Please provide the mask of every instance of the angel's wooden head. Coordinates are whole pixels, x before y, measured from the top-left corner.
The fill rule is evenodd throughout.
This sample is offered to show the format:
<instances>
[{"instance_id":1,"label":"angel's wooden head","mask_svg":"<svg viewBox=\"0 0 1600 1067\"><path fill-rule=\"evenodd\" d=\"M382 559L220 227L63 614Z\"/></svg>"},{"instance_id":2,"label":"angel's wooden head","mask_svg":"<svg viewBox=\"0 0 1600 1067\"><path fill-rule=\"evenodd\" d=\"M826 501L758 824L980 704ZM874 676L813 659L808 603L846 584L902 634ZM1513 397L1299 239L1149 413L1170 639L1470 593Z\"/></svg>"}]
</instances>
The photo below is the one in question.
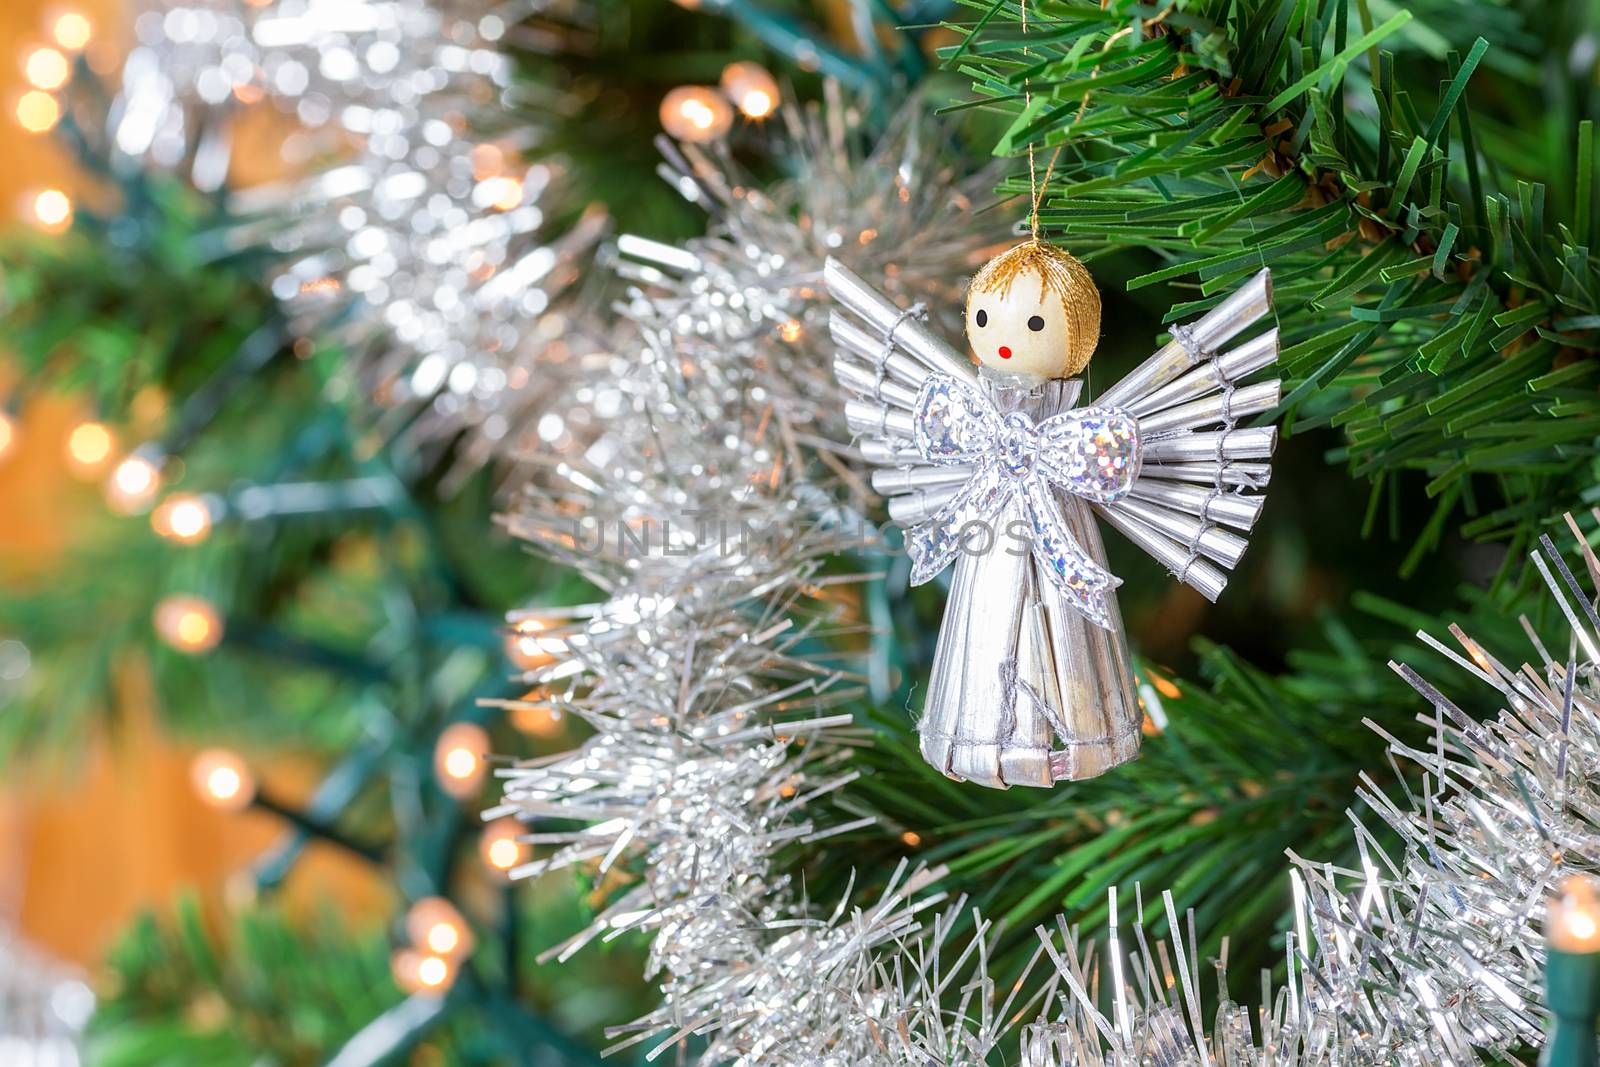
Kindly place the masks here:
<instances>
[{"instance_id":1,"label":"angel's wooden head","mask_svg":"<svg viewBox=\"0 0 1600 1067\"><path fill-rule=\"evenodd\" d=\"M1087 269L1066 251L1032 239L991 259L975 276L969 288L966 307L966 334L981 363L999 370L1057 378L1073 377L1082 371L1092 357L1099 338L1101 311L1100 295Z\"/></svg>"}]
</instances>

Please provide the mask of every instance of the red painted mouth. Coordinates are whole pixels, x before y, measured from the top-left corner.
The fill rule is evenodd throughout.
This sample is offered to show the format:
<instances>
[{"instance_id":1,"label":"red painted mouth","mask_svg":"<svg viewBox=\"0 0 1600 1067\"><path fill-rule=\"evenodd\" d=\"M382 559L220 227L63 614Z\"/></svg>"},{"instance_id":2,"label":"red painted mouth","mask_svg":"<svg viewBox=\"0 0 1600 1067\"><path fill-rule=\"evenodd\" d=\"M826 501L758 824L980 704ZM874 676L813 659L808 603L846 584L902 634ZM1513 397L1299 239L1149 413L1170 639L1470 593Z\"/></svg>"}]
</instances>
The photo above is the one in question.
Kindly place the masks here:
<instances>
[{"instance_id":1,"label":"red painted mouth","mask_svg":"<svg viewBox=\"0 0 1600 1067\"><path fill-rule=\"evenodd\" d=\"M1011 349L1007 346L1001 345L998 350L999 356L1003 359L1009 359L1012 355Z\"/></svg>"}]
</instances>

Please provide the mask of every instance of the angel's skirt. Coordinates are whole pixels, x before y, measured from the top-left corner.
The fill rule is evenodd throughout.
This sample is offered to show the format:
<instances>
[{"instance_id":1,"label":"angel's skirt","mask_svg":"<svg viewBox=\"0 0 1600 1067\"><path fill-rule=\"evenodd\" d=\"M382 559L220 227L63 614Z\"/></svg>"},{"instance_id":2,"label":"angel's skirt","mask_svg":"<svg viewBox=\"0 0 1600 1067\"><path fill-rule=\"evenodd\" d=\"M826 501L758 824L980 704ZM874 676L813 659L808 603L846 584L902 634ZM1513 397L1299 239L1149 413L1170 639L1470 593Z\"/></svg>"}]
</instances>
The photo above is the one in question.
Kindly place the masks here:
<instances>
[{"instance_id":1,"label":"angel's skirt","mask_svg":"<svg viewBox=\"0 0 1600 1067\"><path fill-rule=\"evenodd\" d=\"M989 533L977 531L957 559L918 730L923 757L948 776L998 788L1020 785L1049 787L1056 781L1092 778L1138 755L1142 722L1123 625L1114 594L1110 595L1110 630L1082 617L1049 582L1025 542L1026 515L1020 500L1014 501ZM1025 390L988 383L1003 410L1023 410L1041 419L1066 408L1077 391L1056 380ZM1094 517L1083 499L1058 491L1059 505L1073 536L1098 564L1106 566L1105 552Z\"/></svg>"}]
</instances>

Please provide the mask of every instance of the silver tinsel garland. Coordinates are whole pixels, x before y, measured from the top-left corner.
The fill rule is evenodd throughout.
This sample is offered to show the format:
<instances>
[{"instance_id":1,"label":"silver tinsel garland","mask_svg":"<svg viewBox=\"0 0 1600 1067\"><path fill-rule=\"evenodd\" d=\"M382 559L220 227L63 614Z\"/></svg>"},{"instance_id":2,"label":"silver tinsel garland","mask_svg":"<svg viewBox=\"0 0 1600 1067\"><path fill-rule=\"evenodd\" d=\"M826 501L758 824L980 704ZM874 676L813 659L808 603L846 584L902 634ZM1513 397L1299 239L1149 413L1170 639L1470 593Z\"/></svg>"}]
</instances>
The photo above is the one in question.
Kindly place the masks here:
<instances>
[{"instance_id":1,"label":"silver tinsel garland","mask_svg":"<svg viewBox=\"0 0 1600 1067\"><path fill-rule=\"evenodd\" d=\"M1337 1067L1493 1063L1543 1039L1544 905L1567 875L1593 871L1600 854L1600 688L1600 614L1547 535L1532 558L1571 629L1566 655L1553 655L1523 617L1533 659L1511 668L1457 627L1450 628L1459 651L1423 633L1417 636L1472 677L1498 691L1505 704L1492 720L1476 722L1410 666L1391 664L1433 707L1421 720L1433 733L1432 744L1418 748L1389 736L1389 752L1405 801L1401 803L1366 774L1359 795L1373 815L1351 816L1360 870L1342 869L1290 854L1295 923L1287 944L1287 983L1274 992L1263 978L1262 1008L1255 1016L1223 995L1208 1028L1201 1014L1200 969L1193 926L1151 956L1141 922L1134 927L1139 951L1125 956L1115 937L1099 945L1076 944L1072 935L1039 932L1048 945L1059 976L1073 994L1054 1017L1040 1019L1025 1035L1025 1062L1035 1065L1275 1064ZM1567 517L1594 588L1600 588L1600 564L1571 517ZM1374 817L1400 844L1385 848L1374 827ZM1422 773L1416 789L1400 771L1402 761ZM1167 897L1169 928L1185 930ZM1090 975L1111 972L1096 996ZM1218 966L1218 989L1226 990L1224 960Z\"/></svg>"},{"instance_id":2,"label":"silver tinsel garland","mask_svg":"<svg viewBox=\"0 0 1600 1067\"><path fill-rule=\"evenodd\" d=\"M538 618L543 645L557 660L526 675L552 710L582 716L596 734L578 750L507 770L505 805L486 814L579 824L530 836L549 853L516 873L527 876L578 865L643 871L588 928L553 954L632 928L653 931L650 969L666 993L660 1010L616 1033L625 1044L703 1034L709 1063L842 1063L894 1049L988 1047L999 1031L944 1012L941 945L927 943L919 965L892 952L921 930L942 899L924 889L936 872L904 870L878 898L816 917L783 872L779 850L860 827L864 821L817 826L807 805L849 784L850 717L832 710L861 696L861 681L821 657L823 631L849 624L829 590L857 576L822 574L821 562L871 536L861 519L816 485L825 421L842 419L843 401L831 379L820 271L828 254L854 256L864 269L897 274L902 295L948 296L1004 233L969 216L988 177L960 177L937 127L913 109L863 153L864 129L852 106L834 100L828 108L788 119L793 177L761 190L717 152L669 148L670 180L714 211L709 235L680 249L623 239L624 274L635 285L620 308L635 330L634 350L573 396L603 431L585 448L549 454L508 521L513 532L590 576L610 597L568 619ZM962 949L949 974L975 960ZM934 925L954 926L953 905Z\"/></svg>"},{"instance_id":3,"label":"silver tinsel garland","mask_svg":"<svg viewBox=\"0 0 1600 1067\"><path fill-rule=\"evenodd\" d=\"M837 707L857 694L859 680L833 664L813 637L844 624L821 577L821 560L861 537L861 522L815 482L826 447L813 428L843 407L828 383L813 270L827 244L815 235L878 229L870 271L915 260L914 249L876 243L886 231L909 243L921 231L873 200L873 214L820 228L798 202L850 203L868 159L759 194L709 153L676 155L669 176L719 213L709 237L682 249L624 241L633 290L623 309L639 337L578 391L568 416L595 431L587 447L552 453L508 522L513 532L598 582L609 599L561 618L519 616L554 660L526 675L540 706L583 717L596 733L575 751L505 769L505 802L485 817L520 816L539 825L527 838L544 851L519 876L583 867L623 885L591 926L550 954L564 957L597 938L648 929L662 1006L614 1035L660 1054L689 1040L707 1064L982 1064L992 1053L1036 1067L1075 1065L1285 1065L1468 1064L1540 1039L1542 940L1533 917L1562 874L1593 865L1600 752L1600 622L1549 544L1539 561L1576 632L1577 659L1559 660L1534 641L1541 668L1507 669L1461 633L1457 664L1504 694L1506 708L1493 723L1475 724L1409 668L1397 667L1433 705L1434 744L1419 750L1393 740L1391 757L1421 765L1423 783L1398 804L1369 779L1360 796L1403 845L1385 853L1367 822L1353 816L1359 871L1291 856L1295 907L1282 986L1266 981L1255 1012L1229 998L1226 957L1202 960L1195 923L1166 893L1152 915L1136 887L1131 924L1119 924L1116 894L1104 938L1058 923L1038 931L1038 945L1020 977L989 973L993 928L938 892L939 871L901 867L880 897L815 908L786 876L781 850L861 826L818 824L808 802L832 793L848 804L849 749L860 740ZM920 156L908 155L876 179L921 204ZM949 285L970 265L970 248L950 246L927 267ZM1164 920L1169 937L1154 939L1145 920ZM906 277L902 297L934 290Z\"/></svg>"},{"instance_id":4,"label":"silver tinsel garland","mask_svg":"<svg viewBox=\"0 0 1600 1067\"><path fill-rule=\"evenodd\" d=\"M421 415L411 432L428 441L472 429L472 459L535 439L550 380L602 345L583 324L593 303L577 286L607 226L602 213L590 211L564 232L550 223L552 213L579 213L584 202L565 186L559 160L540 158L538 125L506 129L506 113L540 114L544 106L530 85L514 83L512 58L501 50L533 4L410 0L191 0L152 3L136 20L137 44L124 65L120 90L107 118L106 138L119 158L180 168L200 190L218 190L227 178L240 115L249 105L268 104L292 115L297 128L285 144L299 160L332 160L299 177L232 193L229 245L267 249L277 265L271 287L301 331L348 346L368 392Z\"/></svg>"},{"instance_id":5,"label":"silver tinsel garland","mask_svg":"<svg viewBox=\"0 0 1600 1067\"><path fill-rule=\"evenodd\" d=\"M707 375L740 375L764 391L794 461L802 471L819 452L851 456L817 431L834 428L833 440L850 440L843 427L843 394L830 375L833 356L822 275L824 260L833 255L869 277L884 279L886 291L953 330L960 321L965 279L1010 236L1000 212L977 213L996 181L995 170L965 171L950 148L948 127L928 120L919 101L908 101L881 135L863 147L864 102L848 100L832 85L823 106L780 108L781 135L773 156L784 161L791 174L765 186L736 163L724 145L678 145L662 137L662 176L686 197L706 209L714 222L706 235L679 248L625 235L619 242L618 274L637 286L625 312L641 329Z\"/></svg>"}]
</instances>

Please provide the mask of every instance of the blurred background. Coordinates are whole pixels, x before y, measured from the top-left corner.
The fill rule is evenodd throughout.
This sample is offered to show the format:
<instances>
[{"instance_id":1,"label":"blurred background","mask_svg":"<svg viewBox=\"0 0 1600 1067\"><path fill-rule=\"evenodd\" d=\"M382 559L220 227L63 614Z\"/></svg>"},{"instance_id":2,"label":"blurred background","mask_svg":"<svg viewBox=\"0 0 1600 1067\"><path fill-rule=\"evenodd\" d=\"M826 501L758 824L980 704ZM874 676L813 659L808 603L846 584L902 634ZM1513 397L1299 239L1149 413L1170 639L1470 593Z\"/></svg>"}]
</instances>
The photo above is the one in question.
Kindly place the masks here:
<instances>
[{"instance_id":1,"label":"blurred background","mask_svg":"<svg viewBox=\"0 0 1600 1067\"><path fill-rule=\"evenodd\" d=\"M430 969L467 947L467 922L438 893L455 862L468 867L450 894L491 915L502 907L507 870L530 856L504 823L482 828L486 750L560 746L564 726L547 715L502 728L498 746L471 720L482 684L545 657L504 627L503 610L563 581L531 565L490 522L496 477L430 429L396 442L396 430L351 411L355 384L272 307L257 268L205 243L227 227L181 172L207 135L225 127L228 149L218 180L272 197L315 166L352 153L338 135L296 144L310 124L242 88L200 101L189 70L163 68L208 34L214 63L259 4L28 3L0 10L4 233L6 331L0 352L0 675L6 771L0 775L0 1063L74 1064L96 993L107 1028L94 1062L318 1062L408 991L453 987L457 976ZM637 952L596 960L585 997L558 1011L561 1029L509 1010L518 1043L592 1062L599 1028L645 1002ZM413 829L434 836L397 878L385 845L358 843L331 828L333 811L360 833L386 824L377 772L400 751L389 772L409 781ZM582 908L583 887L555 884L523 900L543 948ZM212 515L249 513L248 482L276 476L280 497L247 531L212 530ZM424 961L405 930L440 914L462 943ZM692 214L665 188L632 204L680 231ZM510 1055L506 1033L465 1038L475 1060ZM401 603L428 616L426 634L391 627ZM193 660L227 639L238 670ZM164 123L137 149L116 138L138 122ZM220 496L167 492L187 479L222 488ZM653 104L635 116L645 146L658 124ZM560 25L563 43L593 41L592 27ZM122 72L147 65L142 100ZM538 56L548 43L531 27L521 51ZM448 41L438 21L403 32ZM408 43L391 18L374 37ZM509 946L506 965L539 970ZM466 787L441 794L454 769Z\"/></svg>"},{"instance_id":2,"label":"blurred background","mask_svg":"<svg viewBox=\"0 0 1600 1067\"><path fill-rule=\"evenodd\" d=\"M157 729L156 697L131 666L126 681L128 719L115 744L104 733L88 739L84 747L37 764L8 763L2 804L6 916L43 950L86 968L99 962L115 936L138 911L168 898L181 885L219 893L228 872L272 841L272 822L252 816L237 820L203 803L188 783L186 768L194 753ZM0 563L7 588L29 587L63 563L76 534L97 522L105 507L97 482L110 472L119 444L83 430L96 413L84 397L56 392L35 398L8 426L5 460L0 466L0 496L5 502ZM0 198L10 209L8 227L28 226L39 196L52 190L75 199L94 187L66 145L33 127L54 125L38 83L58 88L64 75L39 70L38 49L59 49L62 33L109 71L118 70L131 33L131 12L118 3L60 5L22 1L0 12L6 62L0 69L9 120L0 126L0 143L10 163L0 175ZM358 867L324 854L306 866L312 879L357 909L379 891ZM7 679L12 685L28 671L31 657L15 639L6 645ZM289 762L281 767L285 785L308 777ZM4 369L9 393L20 370L12 363Z\"/></svg>"}]
</instances>

